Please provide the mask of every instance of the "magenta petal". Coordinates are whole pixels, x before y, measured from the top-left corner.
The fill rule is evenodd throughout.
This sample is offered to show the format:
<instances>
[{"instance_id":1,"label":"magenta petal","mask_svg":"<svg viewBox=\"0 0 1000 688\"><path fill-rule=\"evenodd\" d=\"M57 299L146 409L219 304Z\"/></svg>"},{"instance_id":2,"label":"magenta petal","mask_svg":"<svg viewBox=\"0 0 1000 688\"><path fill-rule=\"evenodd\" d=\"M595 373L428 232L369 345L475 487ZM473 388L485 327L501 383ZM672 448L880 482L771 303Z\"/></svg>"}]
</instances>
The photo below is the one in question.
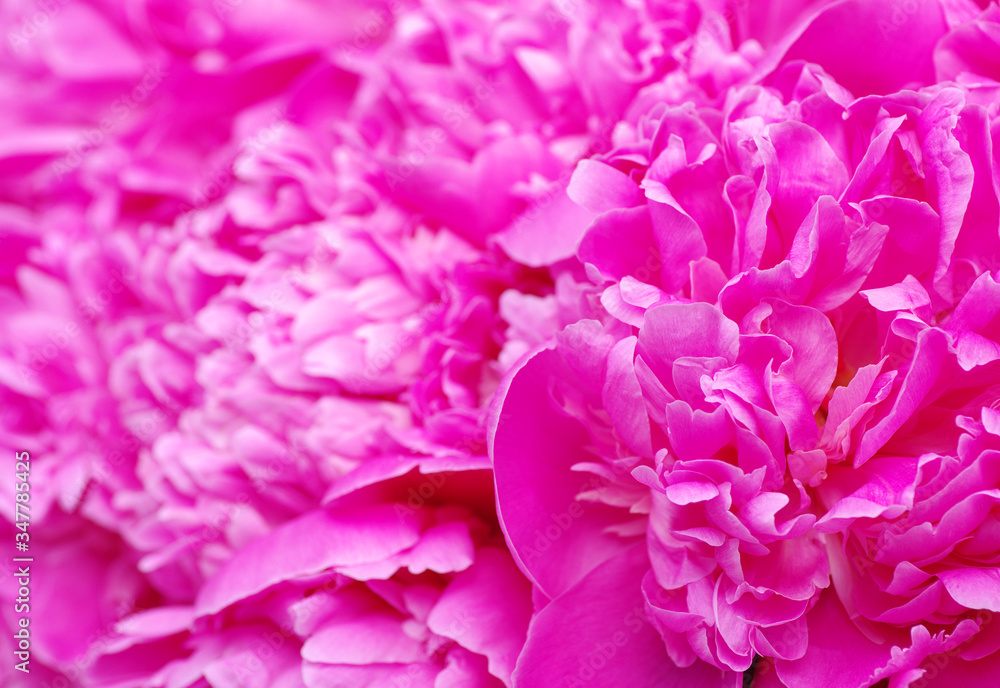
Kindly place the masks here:
<instances>
[{"instance_id":1,"label":"magenta petal","mask_svg":"<svg viewBox=\"0 0 1000 688\"><path fill-rule=\"evenodd\" d=\"M676 401L665 404L666 425L670 428L670 445L680 460L692 460L714 456L721 448L734 441L735 437L733 423L724 406L718 406L710 412L691 409L690 405L683 401Z\"/></svg>"},{"instance_id":2,"label":"magenta petal","mask_svg":"<svg viewBox=\"0 0 1000 688\"><path fill-rule=\"evenodd\" d=\"M774 660L770 658L762 658L758 660L755 669L754 678L750 688L789 688L780 679L774 666Z\"/></svg>"},{"instance_id":3,"label":"magenta petal","mask_svg":"<svg viewBox=\"0 0 1000 688\"><path fill-rule=\"evenodd\" d=\"M574 202L592 212L600 213L619 208L627 208L639 205L643 200L643 192L627 175L604 163L593 160L582 160L575 169L566 193Z\"/></svg>"},{"instance_id":4,"label":"magenta petal","mask_svg":"<svg viewBox=\"0 0 1000 688\"><path fill-rule=\"evenodd\" d=\"M695 261L707 257L707 248L702 228L674 202L656 202L651 200L648 204L656 244L665 261L661 271L663 290L672 293L677 292L689 281L691 272L690 264Z\"/></svg>"},{"instance_id":5,"label":"magenta petal","mask_svg":"<svg viewBox=\"0 0 1000 688\"><path fill-rule=\"evenodd\" d=\"M775 334L790 345L793 351L791 360L779 368L783 373L787 367L792 377L804 393L812 413L816 411L830 389L837 371L838 347L836 334L828 318L816 309L778 303L774 305L775 312L769 319L770 333Z\"/></svg>"},{"instance_id":6,"label":"magenta petal","mask_svg":"<svg viewBox=\"0 0 1000 688\"><path fill-rule=\"evenodd\" d=\"M577 253L579 261L594 265L606 278L620 280L627 276L633 276L644 282L656 283L663 261L653 239L653 230L649 210L645 205L637 208L614 209L598 216L581 240Z\"/></svg>"},{"instance_id":7,"label":"magenta petal","mask_svg":"<svg viewBox=\"0 0 1000 688\"><path fill-rule=\"evenodd\" d=\"M608 357L607 366L607 375L601 397L615 428L629 447L639 455L648 457L652 457L651 430L640 386L634 369L634 353L636 342L634 336L622 340L613 347Z\"/></svg>"},{"instance_id":8,"label":"magenta petal","mask_svg":"<svg viewBox=\"0 0 1000 688\"><path fill-rule=\"evenodd\" d=\"M772 124L769 128L776 158L775 167L780 170L771 209L784 233L795 232L806 218L816 202L823 196L839 197L847 186L849 178L846 166L822 135L807 125L793 121Z\"/></svg>"},{"instance_id":9,"label":"magenta petal","mask_svg":"<svg viewBox=\"0 0 1000 688\"><path fill-rule=\"evenodd\" d=\"M333 664L366 665L376 663L397 663L406 664L419 661L423 658L422 643L408 635L404 630L404 620L401 616L388 613L382 614L370 613L359 617L347 620L336 619L316 630L302 646L302 656L305 661Z\"/></svg>"},{"instance_id":10,"label":"magenta petal","mask_svg":"<svg viewBox=\"0 0 1000 688\"><path fill-rule=\"evenodd\" d=\"M438 666L425 662L418 662L407 664L334 665L304 660L301 669L302 678L307 688L383 688L394 683L406 685L410 688L436 688L435 680L439 673Z\"/></svg>"},{"instance_id":11,"label":"magenta petal","mask_svg":"<svg viewBox=\"0 0 1000 688\"><path fill-rule=\"evenodd\" d=\"M534 267L549 265L574 256L580 241L597 214L574 203L560 187L551 197L546 196L528 209L504 231L497 235L497 242L510 257L523 264Z\"/></svg>"},{"instance_id":12,"label":"magenta petal","mask_svg":"<svg viewBox=\"0 0 1000 688\"><path fill-rule=\"evenodd\" d=\"M437 676L434 681L434 688L498 688L502 683L487 671L487 660L480 655L469 652L460 646L456 646L449 650L446 660L446 666Z\"/></svg>"},{"instance_id":13,"label":"magenta petal","mask_svg":"<svg viewBox=\"0 0 1000 688\"><path fill-rule=\"evenodd\" d=\"M927 688L953 688L957 686L973 686L987 688L995 688L1000 685L998 678L1000 674L1000 653L996 653L975 661L967 661L959 657L950 657L946 655L929 658L926 673L913 686L921 685ZM942 668L938 668L938 664L944 664ZM944 662L945 658L951 661Z\"/></svg>"},{"instance_id":14,"label":"magenta petal","mask_svg":"<svg viewBox=\"0 0 1000 688\"><path fill-rule=\"evenodd\" d=\"M527 643L513 675L515 687L574 685L576 681L594 688L617 688L622 685L637 688L736 688L742 679L738 673L721 671L699 660L686 669L678 668L670 659L660 637L646 619L641 588L642 579L649 565L644 545L639 545L608 560L593 570L576 585L554 600L532 620Z\"/></svg>"},{"instance_id":15,"label":"magenta petal","mask_svg":"<svg viewBox=\"0 0 1000 688\"><path fill-rule=\"evenodd\" d=\"M561 375L570 374L557 353L549 349L542 349L526 357L508 376L498 392L492 412L488 440L494 467L498 506L502 525L514 556L523 570L550 597L555 597L573 584L596 565L626 548L627 542L604 531L616 521L607 507L577 502L577 496L589 480L585 475L570 470L584 455L590 440L582 424L555 409L550 401L550 385Z\"/></svg>"},{"instance_id":16,"label":"magenta petal","mask_svg":"<svg viewBox=\"0 0 1000 688\"><path fill-rule=\"evenodd\" d=\"M666 304L652 308L646 313L645 324L639 335L637 352L663 381L672 379L672 363L680 357L721 357L731 364L735 361L739 348L739 330L736 324L725 317L717 308L705 303L690 303L686 304Z\"/></svg>"},{"instance_id":17,"label":"magenta petal","mask_svg":"<svg viewBox=\"0 0 1000 688\"><path fill-rule=\"evenodd\" d=\"M992 568L965 568L939 572L938 577L943 583L949 595L958 603L970 609L981 609L1000 613L1000 569Z\"/></svg>"},{"instance_id":18,"label":"magenta petal","mask_svg":"<svg viewBox=\"0 0 1000 688\"><path fill-rule=\"evenodd\" d=\"M858 445L853 464L858 467L871 458L912 415L919 408L925 397L934 386L938 377L945 368L948 344L943 333L938 330L925 330L919 335L912 364L893 403L891 410L866 431Z\"/></svg>"},{"instance_id":19,"label":"magenta petal","mask_svg":"<svg viewBox=\"0 0 1000 688\"><path fill-rule=\"evenodd\" d=\"M951 288L946 279L956 244L972 195L974 179L974 168L969 155L964 151L952 131L957 123L958 114L965 106L966 96L958 89L944 89L920 115L920 127L926 131L923 144L929 201L941 216L941 236L938 261L934 275L934 283L940 290L950 296Z\"/></svg>"},{"instance_id":20,"label":"magenta petal","mask_svg":"<svg viewBox=\"0 0 1000 688\"><path fill-rule=\"evenodd\" d=\"M837 686L841 688L869 688L868 678L888 661L892 644L877 645L865 637L851 622L833 590L829 589L821 594L818 603L808 614L809 645L805 655L799 660L775 660L778 676L788 688L814 688L818 686ZM845 661L844 657L850 657L850 662Z\"/></svg>"},{"instance_id":21,"label":"magenta petal","mask_svg":"<svg viewBox=\"0 0 1000 688\"><path fill-rule=\"evenodd\" d=\"M977 20L965 23L955 28L939 42L935 49L934 57L938 78L942 80L954 80L963 72L981 75L995 79L1000 76L1000 67L994 54L998 42L996 32L989 30L995 26L1000 18L1000 10L991 3Z\"/></svg>"},{"instance_id":22,"label":"magenta petal","mask_svg":"<svg viewBox=\"0 0 1000 688\"><path fill-rule=\"evenodd\" d=\"M337 512L321 510L311 512L278 528L242 549L211 578L207 581L199 594L195 609L197 616L213 614L240 600L260 592L280 582L317 573L336 566L349 566L377 562L416 544L419 538L418 522L414 514L399 515L389 504Z\"/></svg>"},{"instance_id":23,"label":"magenta petal","mask_svg":"<svg viewBox=\"0 0 1000 688\"><path fill-rule=\"evenodd\" d=\"M912 83L926 84L934 82L932 55L934 44L945 34L947 27L941 5L935 0L914 4L915 12L905 12L901 5L890 0L841 0L829 4L810 20L807 27L784 54L783 62L801 59L818 64L856 96L890 93Z\"/></svg>"},{"instance_id":24,"label":"magenta petal","mask_svg":"<svg viewBox=\"0 0 1000 688\"><path fill-rule=\"evenodd\" d=\"M478 551L476 563L465 572L458 574L441 595L427 619L428 628L438 635L456 640L463 647L488 658L489 672L510 686L510 676L525 639L531 614L530 584L524 579L506 552L498 549L484 548Z\"/></svg>"}]
</instances>

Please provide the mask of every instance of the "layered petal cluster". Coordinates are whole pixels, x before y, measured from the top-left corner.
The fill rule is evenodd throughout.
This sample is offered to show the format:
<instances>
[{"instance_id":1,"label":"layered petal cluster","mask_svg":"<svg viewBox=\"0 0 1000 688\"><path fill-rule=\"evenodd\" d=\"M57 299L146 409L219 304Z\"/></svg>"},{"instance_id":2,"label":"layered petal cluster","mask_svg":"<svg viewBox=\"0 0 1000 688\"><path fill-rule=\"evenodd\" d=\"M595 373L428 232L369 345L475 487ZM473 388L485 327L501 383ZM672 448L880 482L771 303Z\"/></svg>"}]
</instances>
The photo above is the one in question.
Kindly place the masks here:
<instances>
[{"instance_id":1,"label":"layered petal cluster","mask_svg":"<svg viewBox=\"0 0 1000 688\"><path fill-rule=\"evenodd\" d=\"M827 509L815 529L826 534L834 583L841 609L833 605L828 618L846 630L846 638L865 653L851 685L866 685L865 680L899 676L903 685L944 685L960 680L976 680L995 671L996 630L993 626L997 592L995 532L997 480L994 469L1000 375L995 352L1000 336L996 328L998 275L984 272L950 313L934 318L929 307L882 311L887 323L912 323L911 358L900 368L877 376L886 393L846 401L854 381L833 393L840 406L858 420L859 446L873 446L870 457L855 450L852 461L829 467L829 476L817 490ZM789 673L788 685L804 685L817 678L804 668L777 664L778 673ZM891 653L870 640L873 633L906 650L901 654ZM895 352L858 373L859 384L891 359ZM970 358L968 345L973 340L986 351Z\"/></svg>"},{"instance_id":2,"label":"layered petal cluster","mask_svg":"<svg viewBox=\"0 0 1000 688\"><path fill-rule=\"evenodd\" d=\"M996 83L975 51L996 14L973 7L916 5L911 12L874 2L866 9L882 39L828 50L808 36L843 35L849 2L807 9L779 41L762 43L752 71L714 101L675 96L665 82L642 91L615 130L612 149L578 163L568 188L569 198L593 215L576 251L602 307L569 324L554 310L545 323L553 335L525 353L505 380L495 403L490 437L501 519L517 561L552 602L536 615L515 680L527 685L564 680L576 685L654 684L650 676L670 675L677 685L738 685L744 671L756 669L755 685L836 686L991 684L996 584L991 432L997 397L996 287L1000 236L994 150ZM563 623L580 623L566 608L600 599L602 617L574 650L560 653L545 635ZM853 67L887 49L920 56L906 64L887 57L862 73Z\"/></svg>"},{"instance_id":3,"label":"layered petal cluster","mask_svg":"<svg viewBox=\"0 0 1000 688\"><path fill-rule=\"evenodd\" d=\"M191 605L163 605L135 613L115 625L85 672L88 686L134 685L135 676L145 677L143 685L353 686L399 685L456 686L506 686L524 639L531 611L530 586L514 565L499 536L489 506L489 476L485 471L445 472L380 483L377 491L369 480L356 480L331 496L328 508L313 510L282 525L241 549L204 584Z\"/></svg>"}]
</instances>

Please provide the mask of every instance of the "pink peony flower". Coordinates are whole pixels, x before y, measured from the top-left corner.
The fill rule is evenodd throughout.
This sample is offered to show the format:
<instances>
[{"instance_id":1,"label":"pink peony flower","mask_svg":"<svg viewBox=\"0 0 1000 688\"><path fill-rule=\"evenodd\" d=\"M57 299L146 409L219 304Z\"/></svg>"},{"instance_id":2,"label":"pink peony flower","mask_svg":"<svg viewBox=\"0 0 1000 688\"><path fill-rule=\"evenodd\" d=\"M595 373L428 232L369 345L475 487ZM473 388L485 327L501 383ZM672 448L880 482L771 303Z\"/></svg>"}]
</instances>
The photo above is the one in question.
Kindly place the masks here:
<instances>
[{"instance_id":1,"label":"pink peony flower","mask_svg":"<svg viewBox=\"0 0 1000 688\"><path fill-rule=\"evenodd\" d=\"M517 362L498 393L490 439L502 522L517 562L552 602L536 614L514 681L535 683L641 684L666 674L685 685L735 685L760 655L762 684L867 686L891 677L895 685L958 680L990 669L976 660L988 655L992 559L942 561L984 518L989 506L955 508L954 527L922 514L930 480L944 490L944 455L980 476L986 464L968 444L983 434L995 390L996 335L991 324L998 218L990 149L992 84L948 85L856 98L933 77L888 60L865 82L844 71L849 51L824 55L801 37L838 19L839 6L817 11L792 47L774 46L761 58L755 83L731 88L721 109L655 101L653 89L635 103L646 109L618 127L612 150L578 164L567 194L595 217L578 244L577 255L602 293L603 312L565 327ZM564 623L584 623L568 609L598 602L603 605L579 643L557 650L551 631ZM822 640L834 621L853 644ZM947 12L921 60L956 18ZM963 495L996 488L985 475ZM866 658L848 673L840 664L856 653ZM933 551L925 540L936 531L941 538Z\"/></svg>"}]
</instances>

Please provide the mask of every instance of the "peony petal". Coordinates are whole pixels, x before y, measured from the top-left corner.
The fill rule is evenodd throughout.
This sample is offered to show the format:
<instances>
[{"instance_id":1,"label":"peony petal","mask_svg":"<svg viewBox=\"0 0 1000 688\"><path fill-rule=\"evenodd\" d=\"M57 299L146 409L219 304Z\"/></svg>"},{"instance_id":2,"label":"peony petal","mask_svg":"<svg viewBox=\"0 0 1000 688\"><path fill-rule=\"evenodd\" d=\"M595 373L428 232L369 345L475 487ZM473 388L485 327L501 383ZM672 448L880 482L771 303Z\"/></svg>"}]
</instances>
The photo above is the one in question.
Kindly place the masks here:
<instances>
[{"instance_id":1,"label":"peony petal","mask_svg":"<svg viewBox=\"0 0 1000 688\"><path fill-rule=\"evenodd\" d=\"M671 367L673 362L680 357L721 357L731 364L735 361L739 348L739 331L737 325L723 316L718 309L703 303L669 304L657 306L647 311L644 326L639 335L636 352L646 361L661 380L670 380L672 376Z\"/></svg>"},{"instance_id":2,"label":"peony petal","mask_svg":"<svg viewBox=\"0 0 1000 688\"><path fill-rule=\"evenodd\" d=\"M789 688L814 688L818 686L835 685L841 688L867 688L871 685L868 679L889 660L891 647L887 644L877 645L870 641L852 624L833 590L828 590L820 595L819 600L808 616L808 629L810 641L806 654L799 660L775 660L778 677ZM851 662L844 662L844 656L851 657Z\"/></svg>"},{"instance_id":3,"label":"peony petal","mask_svg":"<svg viewBox=\"0 0 1000 688\"><path fill-rule=\"evenodd\" d=\"M416 518L409 514L401 516L389 505L339 511L317 510L291 521L245 547L204 584L195 606L196 616L215 614L232 604L282 582L317 573L338 566L349 566L380 561L416 544L420 535Z\"/></svg>"},{"instance_id":4,"label":"peony petal","mask_svg":"<svg viewBox=\"0 0 1000 688\"><path fill-rule=\"evenodd\" d=\"M616 430L629 447L640 456L651 457L652 453L651 434L648 416L645 411L645 405L634 367L635 337L630 337L620 341L612 348L607 360L607 375L602 392L602 401Z\"/></svg>"},{"instance_id":5,"label":"peony petal","mask_svg":"<svg viewBox=\"0 0 1000 688\"><path fill-rule=\"evenodd\" d=\"M888 0L841 0L827 5L809 20L805 29L791 36L793 40L781 58L785 62L800 59L818 64L856 96L891 93L911 83L926 84L934 82L934 72L931 56L935 43L945 34L947 27L941 6L936 0L906 7Z\"/></svg>"},{"instance_id":6,"label":"peony petal","mask_svg":"<svg viewBox=\"0 0 1000 688\"><path fill-rule=\"evenodd\" d=\"M582 160L575 169L566 192L570 199L582 207L594 213L603 213L615 209L630 208L640 205L643 200L643 194L640 188L625 174L604 163L593 160Z\"/></svg>"},{"instance_id":7,"label":"peony petal","mask_svg":"<svg viewBox=\"0 0 1000 688\"><path fill-rule=\"evenodd\" d=\"M542 610L532 621L528 640L513 676L515 686L541 686L572 685L574 681L598 688L626 685L638 688L705 688L712 687L736 688L740 683L740 674L733 672L723 672L699 660L687 669L677 668L669 658L658 635L646 620L640 584L649 564L642 544L606 561Z\"/></svg>"},{"instance_id":8,"label":"peony petal","mask_svg":"<svg viewBox=\"0 0 1000 688\"><path fill-rule=\"evenodd\" d=\"M1000 569L992 568L979 569L975 568L965 568L963 569L945 570L937 574L939 579L943 582L948 594L957 602L967 608L976 610L981 609L1000 613Z\"/></svg>"},{"instance_id":9,"label":"peony petal","mask_svg":"<svg viewBox=\"0 0 1000 688\"><path fill-rule=\"evenodd\" d=\"M525 639L532 610L530 602L530 586L517 569L507 552L498 549L482 548L476 554L476 562L466 571L457 575L438 599L427 620L428 628L436 634L453 639L469 650L487 656L489 672L510 686L510 676Z\"/></svg>"},{"instance_id":10,"label":"peony petal","mask_svg":"<svg viewBox=\"0 0 1000 688\"><path fill-rule=\"evenodd\" d=\"M576 498L590 479L569 469L579 461L590 441L582 423L555 410L550 402L550 384L568 373L558 354L547 347L528 354L508 376L498 391L491 414L488 439L494 470L501 523L515 558L522 569L550 597L555 597L604 560L623 550L628 543L604 531L616 521L613 510L598 504L581 504Z\"/></svg>"}]
</instances>

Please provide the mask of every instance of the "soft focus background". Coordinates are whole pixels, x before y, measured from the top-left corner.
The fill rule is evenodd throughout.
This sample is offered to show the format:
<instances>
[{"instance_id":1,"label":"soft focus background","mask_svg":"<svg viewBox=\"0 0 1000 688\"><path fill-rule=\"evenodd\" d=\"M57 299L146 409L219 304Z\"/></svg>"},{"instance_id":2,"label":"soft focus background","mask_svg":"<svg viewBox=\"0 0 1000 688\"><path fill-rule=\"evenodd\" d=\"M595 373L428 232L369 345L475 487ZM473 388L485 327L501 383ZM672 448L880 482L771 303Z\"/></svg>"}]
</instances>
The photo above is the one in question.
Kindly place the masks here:
<instances>
[{"instance_id":1,"label":"soft focus background","mask_svg":"<svg viewBox=\"0 0 1000 688\"><path fill-rule=\"evenodd\" d=\"M910 263L900 272L887 252L868 288L920 282L933 294L935 314L950 312L980 278L1000 269L1000 240L967 227L996 224L997 8L958 0L799 2L632 0L357 0L4 0L0 6L0 386L0 684L14 688L125 687L508 687L520 656L520 686L645 684L628 673L591 681L576 668L600 653L598 630L572 616L649 566L644 560L603 569L591 588L572 585L646 532L657 434L630 424L646 407L604 405L588 356L604 356L659 298L719 304L735 322L771 296L831 313L858 293L880 254L856 237L815 239L834 260L820 270L834 286L748 285L740 275L805 255L795 230L824 209L866 229L885 212ZM15 458L30 451L31 675L15 671ZM809 419L831 413L828 392L879 358L867 349L874 329L830 332L833 362L796 372ZM743 239L763 167L755 157L761 128L787 120L809 123L811 135L789 126L784 165L799 175L776 191L764 235ZM709 651L678 650L658 621L674 662L696 662L700 685L735 686L760 645ZM653 240L631 213L648 199L688 212L706 230L707 242ZM541 379L510 393L508 372L558 332L564 388ZM651 631L618 656L654 686L668 664L661 639ZM844 437L798 442L794 475L802 491ZM590 494L597 512L550 506L518 477ZM994 404L995 379L979 375L977 392L941 408L947 418ZM799 629L830 576L823 554L792 613ZM630 481L588 460L613 455L649 469ZM906 240L921 221L951 235L951 253L938 264L938 238ZM588 641L556 659L542 640L576 633ZM928 105L942 81L961 81L965 100ZM509 483L495 482L488 446L497 438L508 469ZM637 593L624 625L645 624L650 602ZM995 351L978 340L962 361L991 365ZM900 382L915 348L892 341ZM908 196L921 208L867 205L882 195ZM514 394L524 410L504 416L496 399ZM921 310L914 290L882 296ZM934 167L965 154L974 170ZM494 485L508 490L502 530ZM736 90L765 79L770 96ZM798 361L830 353L802 343ZM929 129L959 134L924 145ZM550 394L561 410L533 411ZM693 312L689 321L726 328Z\"/></svg>"}]
</instances>

